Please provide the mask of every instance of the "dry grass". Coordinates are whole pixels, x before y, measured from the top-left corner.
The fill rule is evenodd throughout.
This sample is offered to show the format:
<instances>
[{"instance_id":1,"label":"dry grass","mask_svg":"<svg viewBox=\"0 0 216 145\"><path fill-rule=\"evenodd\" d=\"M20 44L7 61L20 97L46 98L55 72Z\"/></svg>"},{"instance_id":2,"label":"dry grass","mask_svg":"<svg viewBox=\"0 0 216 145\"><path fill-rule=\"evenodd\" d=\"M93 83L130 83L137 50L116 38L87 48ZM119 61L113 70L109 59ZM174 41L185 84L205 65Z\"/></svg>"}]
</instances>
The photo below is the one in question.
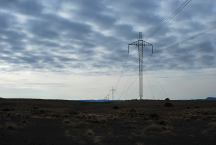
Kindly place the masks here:
<instances>
[{"instance_id":1,"label":"dry grass","mask_svg":"<svg viewBox=\"0 0 216 145\"><path fill-rule=\"evenodd\" d=\"M70 119L65 119L64 118L63 123L67 125L71 124L71 123Z\"/></svg>"},{"instance_id":2,"label":"dry grass","mask_svg":"<svg viewBox=\"0 0 216 145\"><path fill-rule=\"evenodd\" d=\"M95 136L95 132L91 129L87 129L85 132L85 136L90 137L94 137Z\"/></svg>"},{"instance_id":3,"label":"dry grass","mask_svg":"<svg viewBox=\"0 0 216 145\"><path fill-rule=\"evenodd\" d=\"M134 145L144 145L144 143L139 142Z\"/></svg>"},{"instance_id":4,"label":"dry grass","mask_svg":"<svg viewBox=\"0 0 216 145\"><path fill-rule=\"evenodd\" d=\"M101 137L103 136L95 136L93 140L94 143L96 144L100 144L101 143L103 138Z\"/></svg>"},{"instance_id":5,"label":"dry grass","mask_svg":"<svg viewBox=\"0 0 216 145\"><path fill-rule=\"evenodd\" d=\"M9 130L14 130L18 129L18 125L12 122L7 122L4 127L5 128Z\"/></svg>"},{"instance_id":6,"label":"dry grass","mask_svg":"<svg viewBox=\"0 0 216 145\"><path fill-rule=\"evenodd\" d=\"M1 139L7 139L11 134L11 138L18 138L19 135L25 138L29 138L33 135L38 138L46 137L49 141L49 144L77 144L84 145L88 144L105 145L110 144L141 145L151 145L162 144L163 140L165 145L169 145L173 140L173 144L178 144L178 139L187 141L188 144L193 144L195 138L204 142L209 145L213 145L212 141L216 135L216 117L215 104L204 102L199 103L176 101L169 101L174 104L173 108L164 107L165 101L151 102L152 101L134 102L122 102L122 105L117 103L115 104L110 103L105 105L95 104L81 104L77 102L68 102L69 106L64 102L60 105L56 102L52 102L40 103L44 101L36 103L30 101L25 103L20 103L16 106L8 103L0 105L0 116L2 119L0 125L0 129L3 135ZM16 141L10 140L7 142L0 141L0 144L16 144ZM60 142L52 140L60 138ZM38 126L40 126L41 131L38 132ZM117 105L119 109L112 108ZM186 109L189 105L190 109ZM31 130L31 134L27 132ZM25 141L21 143L25 145ZM52 104L57 103L57 106ZM200 105L200 108L195 107ZM9 108L14 108L14 110Z\"/></svg>"},{"instance_id":7,"label":"dry grass","mask_svg":"<svg viewBox=\"0 0 216 145\"><path fill-rule=\"evenodd\" d=\"M170 102L165 102L164 106L167 107L173 107L173 104Z\"/></svg>"},{"instance_id":8,"label":"dry grass","mask_svg":"<svg viewBox=\"0 0 216 145\"><path fill-rule=\"evenodd\" d=\"M168 126L156 124L152 124L150 125L145 128L143 133L145 134L143 135L149 135L164 134L173 134L173 131L171 130L173 130L171 126Z\"/></svg>"},{"instance_id":9,"label":"dry grass","mask_svg":"<svg viewBox=\"0 0 216 145\"><path fill-rule=\"evenodd\" d=\"M114 111L115 110L117 110L121 107L117 106L113 106Z\"/></svg>"},{"instance_id":10,"label":"dry grass","mask_svg":"<svg viewBox=\"0 0 216 145\"><path fill-rule=\"evenodd\" d=\"M149 113L149 118L155 120L157 120L161 117L156 113L151 113L150 115Z\"/></svg>"},{"instance_id":11,"label":"dry grass","mask_svg":"<svg viewBox=\"0 0 216 145\"><path fill-rule=\"evenodd\" d=\"M207 135L211 135L209 134L213 135L216 134L216 122L211 122L207 125L209 126L204 130L203 129L202 134Z\"/></svg>"}]
</instances>

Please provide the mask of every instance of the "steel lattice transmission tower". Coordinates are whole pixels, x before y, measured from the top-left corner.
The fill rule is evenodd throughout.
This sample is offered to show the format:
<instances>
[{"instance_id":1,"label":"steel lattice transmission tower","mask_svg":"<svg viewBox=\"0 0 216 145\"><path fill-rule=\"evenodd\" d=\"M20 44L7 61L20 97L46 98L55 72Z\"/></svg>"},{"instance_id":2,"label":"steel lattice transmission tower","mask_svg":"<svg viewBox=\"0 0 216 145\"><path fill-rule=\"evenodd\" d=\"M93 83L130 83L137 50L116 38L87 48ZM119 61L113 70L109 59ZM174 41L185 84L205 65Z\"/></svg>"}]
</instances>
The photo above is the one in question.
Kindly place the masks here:
<instances>
[{"instance_id":1,"label":"steel lattice transmission tower","mask_svg":"<svg viewBox=\"0 0 216 145\"><path fill-rule=\"evenodd\" d=\"M112 100L114 100L114 93L116 90L112 87L111 91L112 95Z\"/></svg>"},{"instance_id":2,"label":"steel lattice transmission tower","mask_svg":"<svg viewBox=\"0 0 216 145\"><path fill-rule=\"evenodd\" d=\"M153 46L152 44L147 42L143 40L142 39L142 32L139 32L139 36L138 40L129 44L128 45L128 55L130 51L130 46L135 46L133 47L137 48L138 52L139 62L139 93L140 101L143 97L143 57L144 47L147 46L151 46L152 50L152 54L153 52Z\"/></svg>"}]
</instances>

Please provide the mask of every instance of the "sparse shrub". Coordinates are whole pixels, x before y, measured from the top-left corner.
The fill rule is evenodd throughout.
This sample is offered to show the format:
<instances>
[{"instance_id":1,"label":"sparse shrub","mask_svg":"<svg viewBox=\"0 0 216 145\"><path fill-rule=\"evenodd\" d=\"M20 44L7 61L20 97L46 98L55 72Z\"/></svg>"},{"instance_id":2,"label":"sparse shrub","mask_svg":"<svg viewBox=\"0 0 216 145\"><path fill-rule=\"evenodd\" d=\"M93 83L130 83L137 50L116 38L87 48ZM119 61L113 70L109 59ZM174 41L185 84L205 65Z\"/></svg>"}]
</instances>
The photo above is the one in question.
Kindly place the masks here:
<instances>
[{"instance_id":1,"label":"sparse shrub","mask_svg":"<svg viewBox=\"0 0 216 145\"><path fill-rule=\"evenodd\" d=\"M82 113L78 113L76 116L77 118L82 119L86 119L88 116L86 114Z\"/></svg>"},{"instance_id":2,"label":"sparse shrub","mask_svg":"<svg viewBox=\"0 0 216 145\"><path fill-rule=\"evenodd\" d=\"M11 110L7 108L3 108L2 111L6 112Z\"/></svg>"},{"instance_id":3,"label":"sparse shrub","mask_svg":"<svg viewBox=\"0 0 216 145\"><path fill-rule=\"evenodd\" d=\"M159 133L163 131L165 129L161 127L163 126L161 126L156 124L152 124L144 129L144 133Z\"/></svg>"},{"instance_id":4,"label":"sparse shrub","mask_svg":"<svg viewBox=\"0 0 216 145\"><path fill-rule=\"evenodd\" d=\"M173 107L173 104L170 102L165 102L164 106L167 107Z\"/></svg>"},{"instance_id":5,"label":"sparse shrub","mask_svg":"<svg viewBox=\"0 0 216 145\"><path fill-rule=\"evenodd\" d=\"M64 119L63 122L64 123L68 125L69 123L70 125L70 120L68 119Z\"/></svg>"},{"instance_id":6,"label":"sparse shrub","mask_svg":"<svg viewBox=\"0 0 216 145\"><path fill-rule=\"evenodd\" d=\"M115 110L118 110L119 108L119 106L113 106L114 111Z\"/></svg>"},{"instance_id":7,"label":"sparse shrub","mask_svg":"<svg viewBox=\"0 0 216 145\"><path fill-rule=\"evenodd\" d=\"M137 143L135 144L137 145L145 145L143 143L139 142Z\"/></svg>"},{"instance_id":8,"label":"sparse shrub","mask_svg":"<svg viewBox=\"0 0 216 145\"><path fill-rule=\"evenodd\" d=\"M23 125L27 124L27 121L26 120L22 120L22 124L25 124Z\"/></svg>"},{"instance_id":9,"label":"sparse shrub","mask_svg":"<svg viewBox=\"0 0 216 145\"><path fill-rule=\"evenodd\" d=\"M101 115L94 114L90 114L88 115L87 116L87 121L91 122L92 123L103 123L107 121L107 118L105 116Z\"/></svg>"},{"instance_id":10,"label":"sparse shrub","mask_svg":"<svg viewBox=\"0 0 216 145\"><path fill-rule=\"evenodd\" d=\"M159 119L159 115L155 113L152 113L148 116L152 119L157 120Z\"/></svg>"},{"instance_id":11,"label":"sparse shrub","mask_svg":"<svg viewBox=\"0 0 216 145\"><path fill-rule=\"evenodd\" d=\"M72 115L77 115L79 112L74 111L70 111L69 114Z\"/></svg>"},{"instance_id":12,"label":"sparse shrub","mask_svg":"<svg viewBox=\"0 0 216 145\"><path fill-rule=\"evenodd\" d=\"M42 115L45 114L45 110L41 109L33 109L31 110L32 114L38 115ZM34 107L33 106L33 108L34 108Z\"/></svg>"},{"instance_id":13,"label":"sparse shrub","mask_svg":"<svg viewBox=\"0 0 216 145\"><path fill-rule=\"evenodd\" d=\"M66 129L68 130L65 130L65 135L69 137L70 135L71 137L71 133L70 130Z\"/></svg>"},{"instance_id":14,"label":"sparse shrub","mask_svg":"<svg viewBox=\"0 0 216 145\"><path fill-rule=\"evenodd\" d=\"M52 117L50 118L60 118L60 115L58 114L53 113L49 115Z\"/></svg>"},{"instance_id":15,"label":"sparse shrub","mask_svg":"<svg viewBox=\"0 0 216 145\"><path fill-rule=\"evenodd\" d=\"M11 117L11 113L7 113L7 117Z\"/></svg>"},{"instance_id":16,"label":"sparse shrub","mask_svg":"<svg viewBox=\"0 0 216 145\"><path fill-rule=\"evenodd\" d=\"M128 111L128 115L132 118L136 116L137 114L135 109L133 108Z\"/></svg>"},{"instance_id":17,"label":"sparse shrub","mask_svg":"<svg viewBox=\"0 0 216 145\"><path fill-rule=\"evenodd\" d=\"M9 130L16 130L17 129L17 125L13 123L6 123L6 128Z\"/></svg>"},{"instance_id":18,"label":"sparse shrub","mask_svg":"<svg viewBox=\"0 0 216 145\"><path fill-rule=\"evenodd\" d=\"M165 101L164 106L167 107L173 107L173 104L171 103L169 98L166 98Z\"/></svg>"},{"instance_id":19,"label":"sparse shrub","mask_svg":"<svg viewBox=\"0 0 216 145\"><path fill-rule=\"evenodd\" d=\"M23 116L19 113L16 113L13 115L19 118L22 118Z\"/></svg>"},{"instance_id":20,"label":"sparse shrub","mask_svg":"<svg viewBox=\"0 0 216 145\"><path fill-rule=\"evenodd\" d=\"M3 108L2 111L6 112L13 111L14 111L14 108Z\"/></svg>"},{"instance_id":21,"label":"sparse shrub","mask_svg":"<svg viewBox=\"0 0 216 145\"><path fill-rule=\"evenodd\" d=\"M41 113L39 114L44 114L46 112L43 110L38 111Z\"/></svg>"},{"instance_id":22,"label":"sparse shrub","mask_svg":"<svg viewBox=\"0 0 216 145\"><path fill-rule=\"evenodd\" d=\"M160 125L164 125L164 126L168 124L163 120L158 122Z\"/></svg>"},{"instance_id":23,"label":"sparse shrub","mask_svg":"<svg viewBox=\"0 0 216 145\"><path fill-rule=\"evenodd\" d=\"M170 101L170 99L168 98L166 98L165 101Z\"/></svg>"},{"instance_id":24,"label":"sparse shrub","mask_svg":"<svg viewBox=\"0 0 216 145\"><path fill-rule=\"evenodd\" d=\"M34 110L38 110L40 108L38 106L34 106L33 109Z\"/></svg>"},{"instance_id":25,"label":"sparse shrub","mask_svg":"<svg viewBox=\"0 0 216 145\"><path fill-rule=\"evenodd\" d=\"M88 121L89 120L95 120L96 118L97 117L93 114L88 114L86 116Z\"/></svg>"},{"instance_id":26,"label":"sparse shrub","mask_svg":"<svg viewBox=\"0 0 216 145\"><path fill-rule=\"evenodd\" d=\"M215 136L216 134L216 122L211 122L207 125L209 126L204 130L203 129L202 134L210 136L209 135Z\"/></svg>"},{"instance_id":27,"label":"sparse shrub","mask_svg":"<svg viewBox=\"0 0 216 145\"><path fill-rule=\"evenodd\" d=\"M136 113L136 109L133 108L128 111L131 113Z\"/></svg>"},{"instance_id":28,"label":"sparse shrub","mask_svg":"<svg viewBox=\"0 0 216 145\"><path fill-rule=\"evenodd\" d=\"M71 116L68 114L64 114L63 117L65 118L69 118Z\"/></svg>"},{"instance_id":29,"label":"sparse shrub","mask_svg":"<svg viewBox=\"0 0 216 145\"><path fill-rule=\"evenodd\" d=\"M92 137L95 135L95 134L93 130L91 129L87 129L85 134L87 135L85 136Z\"/></svg>"},{"instance_id":30,"label":"sparse shrub","mask_svg":"<svg viewBox=\"0 0 216 145\"><path fill-rule=\"evenodd\" d=\"M95 136L93 141L95 144L99 144L102 140L102 137L100 136Z\"/></svg>"},{"instance_id":31,"label":"sparse shrub","mask_svg":"<svg viewBox=\"0 0 216 145\"><path fill-rule=\"evenodd\" d=\"M172 128L168 126L164 126L156 124L151 124L151 125L145 128L144 130L144 134L146 135L151 134L149 135L160 134L165 134L163 135L167 134L171 134L172 132Z\"/></svg>"},{"instance_id":32,"label":"sparse shrub","mask_svg":"<svg viewBox=\"0 0 216 145\"><path fill-rule=\"evenodd\" d=\"M198 115L193 115L191 116L190 117L191 120L196 120L200 118Z\"/></svg>"}]
</instances>

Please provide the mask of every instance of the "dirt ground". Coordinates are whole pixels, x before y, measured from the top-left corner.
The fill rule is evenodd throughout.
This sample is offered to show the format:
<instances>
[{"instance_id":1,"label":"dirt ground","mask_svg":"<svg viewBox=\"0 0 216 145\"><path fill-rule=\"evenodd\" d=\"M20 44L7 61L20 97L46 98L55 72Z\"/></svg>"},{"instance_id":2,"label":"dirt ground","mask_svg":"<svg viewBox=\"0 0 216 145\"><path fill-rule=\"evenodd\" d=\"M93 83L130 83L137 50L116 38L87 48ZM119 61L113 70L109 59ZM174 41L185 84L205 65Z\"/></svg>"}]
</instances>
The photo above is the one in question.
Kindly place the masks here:
<instances>
[{"instance_id":1,"label":"dirt ground","mask_svg":"<svg viewBox=\"0 0 216 145\"><path fill-rule=\"evenodd\" d=\"M49 100L15 99L0 99L0 145L94 145L92 144L99 145L216 145L216 102L210 101L154 101L147 100L143 101L120 101L101 103L92 103L73 101Z\"/></svg>"}]
</instances>

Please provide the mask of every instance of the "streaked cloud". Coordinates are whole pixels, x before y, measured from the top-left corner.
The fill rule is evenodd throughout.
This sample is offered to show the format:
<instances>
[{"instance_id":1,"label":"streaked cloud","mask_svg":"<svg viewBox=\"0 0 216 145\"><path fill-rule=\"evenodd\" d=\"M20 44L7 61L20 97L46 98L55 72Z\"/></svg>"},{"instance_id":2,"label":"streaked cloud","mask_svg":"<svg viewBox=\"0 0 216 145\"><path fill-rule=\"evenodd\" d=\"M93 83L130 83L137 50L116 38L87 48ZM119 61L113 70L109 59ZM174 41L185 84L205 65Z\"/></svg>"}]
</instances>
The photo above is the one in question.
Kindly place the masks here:
<instances>
[{"instance_id":1,"label":"streaked cloud","mask_svg":"<svg viewBox=\"0 0 216 145\"><path fill-rule=\"evenodd\" d=\"M140 0L111 1L105 0L84 0L80 1L58 0L52 1L15 0L2 0L0 8L0 43L1 51L0 55L1 65L8 65L7 71L20 70L34 70L73 71L77 70L88 73L93 72L104 73L108 70L116 71L121 67L127 56L127 43L134 41L139 31L143 32L144 39L153 43L157 49L154 57L150 57L147 50L145 62L145 70L177 69L216 68L215 54L216 52L215 31L215 26L216 22L214 14L216 11L216 4L213 0L201 1L202 0L193 1L174 19L169 20L177 7L184 2L180 0L163 0L159 1L155 0L144 1ZM128 62L129 68L133 70L137 56L130 56ZM201 34L197 36L201 32Z\"/></svg>"}]
</instances>

